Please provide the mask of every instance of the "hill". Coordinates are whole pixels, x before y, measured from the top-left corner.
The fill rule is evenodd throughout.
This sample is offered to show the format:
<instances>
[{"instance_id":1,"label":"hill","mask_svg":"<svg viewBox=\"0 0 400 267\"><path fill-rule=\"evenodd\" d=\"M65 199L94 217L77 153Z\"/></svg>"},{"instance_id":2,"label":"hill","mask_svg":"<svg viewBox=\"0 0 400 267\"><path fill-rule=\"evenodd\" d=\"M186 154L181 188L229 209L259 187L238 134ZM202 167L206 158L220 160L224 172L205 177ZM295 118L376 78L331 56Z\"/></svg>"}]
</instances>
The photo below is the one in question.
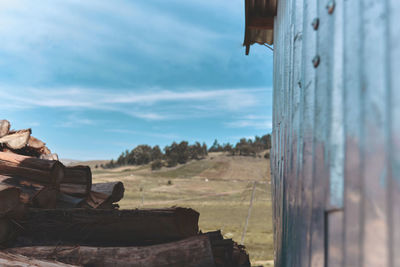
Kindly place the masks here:
<instances>
[{"instance_id":1,"label":"hill","mask_svg":"<svg viewBox=\"0 0 400 267\"><path fill-rule=\"evenodd\" d=\"M126 190L124 199L120 202L121 208L136 208L140 207L151 208L177 206L192 207L200 212L200 228L204 231L221 229L226 237L241 241L249 211L250 199L254 188L254 199L246 233L244 237L244 244L248 249L253 263L260 264L258 261L273 260L273 245L272 212L270 193L270 171L269 160L262 157L231 156L222 152L212 152L202 160L194 160L169 168L164 167L160 170L152 171L149 164L136 166L126 166L110 169L92 168L94 182L100 182L120 180L124 182ZM100 161L93 161L80 164L98 165Z\"/></svg>"}]
</instances>

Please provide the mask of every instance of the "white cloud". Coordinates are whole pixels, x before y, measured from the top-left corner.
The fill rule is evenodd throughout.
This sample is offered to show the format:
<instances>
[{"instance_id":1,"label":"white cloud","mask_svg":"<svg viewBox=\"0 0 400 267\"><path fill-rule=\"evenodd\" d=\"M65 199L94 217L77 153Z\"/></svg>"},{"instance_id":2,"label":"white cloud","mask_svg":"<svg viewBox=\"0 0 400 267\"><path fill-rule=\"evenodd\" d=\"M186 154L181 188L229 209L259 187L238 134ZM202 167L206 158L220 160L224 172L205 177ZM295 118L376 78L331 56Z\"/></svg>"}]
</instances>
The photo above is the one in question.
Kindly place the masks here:
<instances>
[{"instance_id":1,"label":"white cloud","mask_svg":"<svg viewBox=\"0 0 400 267\"><path fill-rule=\"evenodd\" d=\"M259 115L249 115L245 116L240 119L234 121L228 122L225 124L227 127L234 128L252 128L264 130L268 130L272 129L272 121L271 117L267 116Z\"/></svg>"},{"instance_id":2,"label":"white cloud","mask_svg":"<svg viewBox=\"0 0 400 267\"><path fill-rule=\"evenodd\" d=\"M189 20L178 17L163 10L159 10L156 5L148 5L135 1L104 1L100 0L92 1L49 1L35 2L26 0L1 0L0 5L0 33L2 37L1 50L26 55L33 57L38 56L38 60L47 61L39 51L51 49L55 46L62 51L69 51L95 60L109 47L138 51L151 56L169 60L180 61L195 60L208 55L216 56L225 54L225 50L217 48L214 43L225 35L217 32L212 28L194 24ZM11 4L15 1L19 4Z\"/></svg>"},{"instance_id":3,"label":"white cloud","mask_svg":"<svg viewBox=\"0 0 400 267\"><path fill-rule=\"evenodd\" d=\"M82 115L75 114L71 114L69 115L68 115L66 120L64 121L62 121L56 126L60 127L69 128L73 128L81 126L92 126L97 124L97 122L93 120L82 116Z\"/></svg>"},{"instance_id":4,"label":"white cloud","mask_svg":"<svg viewBox=\"0 0 400 267\"><path fill-rule=\"evenodd\" d=\"M151 132L139 131L123 129L109 129L104 131L109 132L122 134L135 135L147 136L159 138L169 139L178 139L180 138L178 135L170 133L163 133Z\"/></svg>"},{"instance_id":5,"label":"white cloud","mask_svg":"<svg viewBox=\"0 0 400 267\"><path fill-rule=\"evenodd\" d=\"M257 95L265 89L256 88L254 89L227 89L205 90L189 90L180 92L167 90L155 89L147 93L137 93L130 91L89 89L85 88L71 88L67 89L55 88L49 89L21 88L17 89L4 86L0 86L0 96L8 104L8 108L13 105L17 108L23 108L28 109L40 107L59 109L96 110L113 111L126 114L133 117L149 120L163 120L176 119L191 116L215 116L219 113L228 112L244 112L249 108L254 108L261 104ZM87 124L91 122L82 120L79 124ZM176 108L179 107L185 110L184 114ZM190 107L194 105L198 108Z\"/></svg>"}]
</instances>

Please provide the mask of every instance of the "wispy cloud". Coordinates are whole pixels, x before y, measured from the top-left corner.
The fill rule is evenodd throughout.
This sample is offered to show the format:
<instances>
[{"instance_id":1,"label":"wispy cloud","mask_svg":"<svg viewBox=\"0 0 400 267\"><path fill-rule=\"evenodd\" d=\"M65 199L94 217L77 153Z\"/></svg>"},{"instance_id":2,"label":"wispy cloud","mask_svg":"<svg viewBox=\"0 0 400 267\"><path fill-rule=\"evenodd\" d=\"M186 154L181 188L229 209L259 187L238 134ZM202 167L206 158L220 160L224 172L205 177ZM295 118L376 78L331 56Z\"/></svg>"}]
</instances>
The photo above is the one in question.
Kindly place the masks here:
<instances>
[{"instance_id":1,"label":"wispy cloud","mask_svg":"<svg viewBox=\"0 0 400 267\"><path fill-rule=\"evenodd\" d=\"M1 86L0 89L1 98L7 100L10 106L12 104L19 108L30 108L41 107L59 109L98 110L108 110L123 113L133 117L149 120L161 120L178 119L186 116L176 109L179 106L181 110L185 109L186 115L190 115L202 113L207 116L216 115L208 113L218 111L222 112L227 111L241 112L250 107L255 107L261 104L257 95L266 89L261 88L249 89L233 89L199 90L175 91L155 89L148 93L136 93L129 91L117 91L107 90L75 88L63 89L41 89L29 88L19 89L11 88L7 90L5 86ZM88 120L73 118L81 124L89 124L93 122ZM189 110L193 105L202 108Z\"/></svg>"},{"instance_id":2,"label":"wispy cloud","mask_svg":"<svg viewBox=\"0 0 400 267\"><path fill-rule=\"evenodd\" d=\"M85 117L82 115L75 114L71 114L67 116L66 120L62 121L56 125L57 127L72 128L83 126L91 126L96 125L96 121L93 120Z\"/></svg>"},{"instance_id":3,"label":"wispy cloud","mask_svg":"<svg viewBox=\"0 0 400 267\"><path fill-rule=\"evenodd\" d=\"M267 116L257 115L248 115L246 116L245 116L240 119L229 122L228 121L225 125L228 127L233 128L253 128L263 130L268 130L272 129L272 121L271 117Z\"/></svg>"},{"instance_id":4,"label":"wispy cloud","mask_svg":"<svg viewBox=\"0 0 400 267\"><path fill-rule=\"evenodd\" d=\"M160 133L143 131L139 131L123 129L109 129L104 131L108 132L121 134L128 135L134 135L147 136L159 138L167 139L169 140L174 139L178 139L180 138L178 135L170 133Z\"/></svg>"}]
</instances>

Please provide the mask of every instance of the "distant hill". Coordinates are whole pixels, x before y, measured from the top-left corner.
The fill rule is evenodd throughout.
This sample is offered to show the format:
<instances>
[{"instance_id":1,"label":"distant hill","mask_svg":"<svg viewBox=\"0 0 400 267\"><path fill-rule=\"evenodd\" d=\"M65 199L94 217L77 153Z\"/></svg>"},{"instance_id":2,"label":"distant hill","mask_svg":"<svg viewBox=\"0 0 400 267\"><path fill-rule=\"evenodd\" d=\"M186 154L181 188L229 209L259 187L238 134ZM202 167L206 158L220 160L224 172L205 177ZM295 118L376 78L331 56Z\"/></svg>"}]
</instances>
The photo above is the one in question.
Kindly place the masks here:
<instances>
[{"instance_id":1,"label":"distant hill","mask_svg":"<svg viewBox=\"0 0 400 267\"><path fill-rule=\"evenodd\" d=\"M157 145L153 147L143 144L136 147L130 151L126 150L119 156L117 160L112 160L108 163L100 166L106 168L113 168L130 165L144 165L152 163L152 170L159 169L164 166L170 167L174 167L179 164L183 164L191 160L201 160L206 158L209 152L226 152L233 156L248 156L257 157L264 151L271 148L271 134L267 134L263 136L255 136L254 139L248 138L249 139L243 138L234 145L227 143L220 145L216 139L209 149L205 143L195 142L193 145L186 141L182 141L179 143L175 142L161 150L159 146Z\"/></svg>"}]
</instances>

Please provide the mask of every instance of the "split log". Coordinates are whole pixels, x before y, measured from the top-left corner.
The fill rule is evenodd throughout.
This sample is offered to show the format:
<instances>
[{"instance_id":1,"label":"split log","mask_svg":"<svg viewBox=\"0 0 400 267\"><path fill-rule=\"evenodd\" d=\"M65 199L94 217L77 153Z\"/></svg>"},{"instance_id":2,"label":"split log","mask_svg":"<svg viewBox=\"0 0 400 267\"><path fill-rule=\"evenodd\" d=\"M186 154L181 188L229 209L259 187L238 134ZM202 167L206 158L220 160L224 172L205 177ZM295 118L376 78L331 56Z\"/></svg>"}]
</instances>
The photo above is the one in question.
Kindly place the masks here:
<instances>
[{"instance_id":1,"label":"split log","mask_svg":"<svg viewBox=\"0 0 400 267\"><path fill-rule=\"evenodd\" d=\"M0 174L3 175L16 176L45 185L50 185L56 188L59 188L60 183L64 176L64 168L63 164L58 161L52 161L39 159L20 155L11 153L0 152Z\"/></svg>"},{"instance_id":2,"label":"split log","mask_svg":"<svg viewBox=\"0 0 400 267\"><path fill-rule=\"evenodd\" d=\"M45 143L42 141L36 138L31 135L28 141L28 142L27 146L19 150L15 151L15 153L22 155L45 159L50 160L58 160L58 157L54 158L53 154L51 154L51 151L47 148Z\"/></svg>"},{"instance_id":3,"label":"split log","mask_svg":"<svg viewBox=\"0 0 400 267\"><path fill-rule=\"evenodd\" d=\"M143 247L92 247L76 246L64 247L25 247L8 249L7 252L21 254L30 257L34 257L40 259L55 260L71 264L90 266L100 266L104 267L119 266L130 266L134 267L145 266L171 266L184 267L188 266L205 267L210 267L215 266L210 243L207 236L196 236L179 241L158 245Z\"/></svg>"},{"instance_id":4,"label":"split log","mask_svg":"<svg viewBox=\"0 0 400 267\"><path fill-rule=\"evenodd\" d=\"M28 141L28 146L34 149L39 150L43 149L45 147L45 143L42 141L32 136L31 135Z\"/></svg>"},{"instance_id":5,"label":"split log","mask_svg":"<svg viewBox=\"0 0 400 267\"><path fill-rule=\"evenodd\" d=\"M0 138L7 135L9 133L10 127L10 122L6 120L0 120Z\"/></svg>"},{"instance_id":6,"label":"split log","mask_svg":"<svg viewBox=\"0 0 400 267\"><path fill-rule=\"evenodd\" d=\"M39 260L16 254L7 253L3 252L0 252L0 266L9 267L13 266L14 267L16 266L21 267L68 267L77 266L75 265L71 265L55 261Z\"/></svg>"},{"instance_id":7,"label":"split log","mask_svg":"<svg viewBox=\"0 0 400 267\"><path fill-rule=\"evenodd\" d=\"M19 201L31 207L42 208L56 208L57 197L58 191L51 187L47 187L34 182L32 182L23 178L15 177L0 175L0 187L11 187L19 190Z\"/></svg>"},{"instance_id":8,"label":"split log","mask_svg":"<svg viewBox=\"0 0 400 267\"><path fill-rule=\"evenodd\" d=\"M112 209L114 208L113 203L110 199L110 196L99 192L90 191L82 206L82 207L86 208L103 209Z\"/></svg>"},{"instance_id":9,"label":"split log","mask_svg":"<svg viewBox=\"0 0 400 267\"><path fill-rule=\"evenodd\" d=\"M0 144L5 144L8 148L16 150L16 149L20 149L26 146L28 143L31 133L31 129L27 129L25 130L15 131L9 132L9 134L4 136L0 138Z\"/></svg>"},{"instance_id":10,"label":"split log","mask_svg":"<svg viewBox=\"0 0 400 267\"><path fill-rule=\"evenodd\" d=\"M51 152L45 145L45 143L36 138L30 135L27 145L19 149L12 149L8 147L4 146L1 149L2 153L3 152L13 153L26 156L38 158L50 160L58 160L58 155L56 154L51 154Z\"/></svg>"},{"instance_id":11,"label":"split log","mask_svg":"<svg viewBox=\"0 0 400 267\"><path fill-rule=\"evenodd\" d=\"M181 208L169 208L163 209L123 210L68 209L49 210L29 209L26 213L23 219L17 221L21 226L20 237L17 243L18 246L25 245L51 245L72 244L100 246L118 246L147 245L164 243L183 239L198 234L198 225L199 213L191 209Z\"/></svg>"},{"instance_id":12,"label":"split log","mask_svg":"<svg viewBox=\"0 0 400 267\"><path fill-rule=\"evenodd\" d=\"M90 167L86 166L75 166L73 167L66 167L64 173L64 177L62 182L60 186L60 191L66 194L79 197L84 197L88 196L92 186L92 175Z\"/></svg>"},{"instance_id":13,"label":"split log","mask_svg":"<svg viewBox=\"0 0 400 267\"><path fill-rule=\"evenodd\" d=\"M106 183L99 183L93 184L91 190L95 192L99 192L109 196L111 202L117 202L121 200L123 198L125 189L124 190L124 186L122 182L108 182Z\"/></svg>"},{"instance_id":14,"label":"split log","mask_svg":"<svg viewBox=\"0 0 400 267\"><path fill-rule=\"evenodd\" d=\"M86 200L86 204L85 206L90 208L111 209L115 206L113 203L120 201L123 197L125 191L124 186L122 182L111 182L107 183L98 183L92 185L92 190L89 194Z\"/></svg>"},{"instance_id":15,"label":"split log","mask_svg":"<svg viewBox=\"0 0 400 267\"><path fill-rule=\"evenodd\" d=\"M44 152L48 154L44 154L40 155L39 159L40 157L40 159L49 160L59 161L59 159L58 154L49 152L50 153Z\"/></svg>"}]
</instances>

